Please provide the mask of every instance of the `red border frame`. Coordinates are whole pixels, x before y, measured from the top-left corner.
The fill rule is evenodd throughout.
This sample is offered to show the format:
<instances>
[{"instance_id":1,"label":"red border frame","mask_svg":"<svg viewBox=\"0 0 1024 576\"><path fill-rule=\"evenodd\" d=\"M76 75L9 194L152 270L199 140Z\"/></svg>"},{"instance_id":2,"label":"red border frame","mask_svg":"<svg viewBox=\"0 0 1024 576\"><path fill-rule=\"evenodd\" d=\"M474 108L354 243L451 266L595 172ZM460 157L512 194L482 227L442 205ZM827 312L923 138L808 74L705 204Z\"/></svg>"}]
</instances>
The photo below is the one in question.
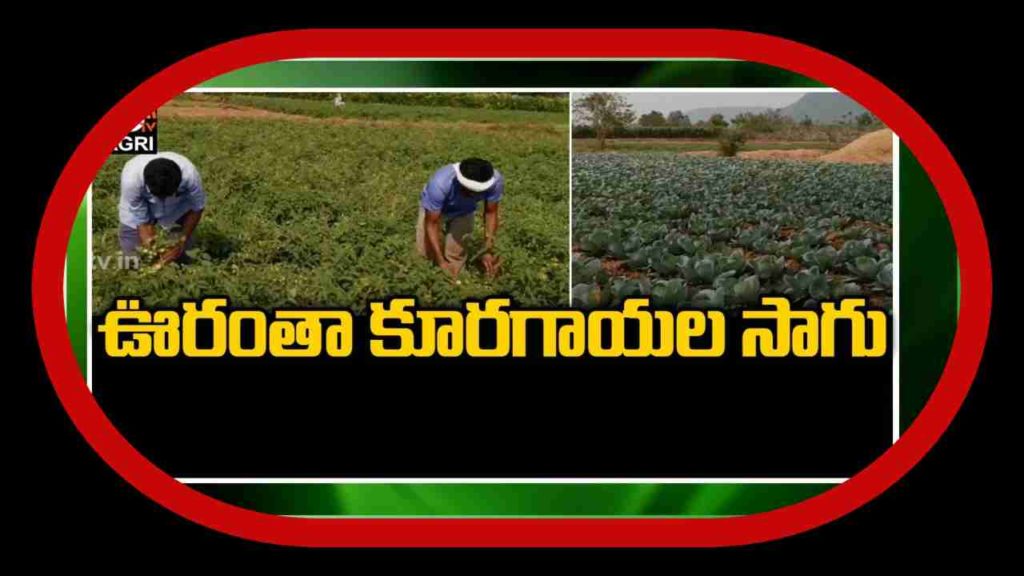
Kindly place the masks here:
<instances>
[{"instance_id":1,"label":"red border frame","mask_svg":"<svg viewBox=\"0 0 1024 576\"><path fill-rule=\"evenodd\" d=\"M461 30L455 35L432 30L299 30L252 36L207 49L166 68L131 92L98 122L75 151L56 184L41 223L34 262L32 294L38 340L52 383L69 416L98 454L127 481L160 505L206 527L256 541L305 546L487 546L491 547L606 546L652 547L737 545L779 538L814 528L855 510L887 489L921 459L949 425L966 396L981 359L988 329L992 292L988 246L980 214L966 180L949 151L923 119L894 93L863 71L831 55L802 44L762 34L719 30ZM848 481L810 499L769 512L721 519L310 519L265 514L226 504L178 482L137 452L115 428L88 391L73 354L63 312L63 268L70 230L85 190L121 136L142 117L186 89L234 69L263 62L302 57L501 57L540 58L707 57L740 59L782 67L820 81L856 99L900 135L933 180L951 223L961 266L962 308L948 363L929 402L903 436L879 458Z\"/></svg>"}]
</instances>

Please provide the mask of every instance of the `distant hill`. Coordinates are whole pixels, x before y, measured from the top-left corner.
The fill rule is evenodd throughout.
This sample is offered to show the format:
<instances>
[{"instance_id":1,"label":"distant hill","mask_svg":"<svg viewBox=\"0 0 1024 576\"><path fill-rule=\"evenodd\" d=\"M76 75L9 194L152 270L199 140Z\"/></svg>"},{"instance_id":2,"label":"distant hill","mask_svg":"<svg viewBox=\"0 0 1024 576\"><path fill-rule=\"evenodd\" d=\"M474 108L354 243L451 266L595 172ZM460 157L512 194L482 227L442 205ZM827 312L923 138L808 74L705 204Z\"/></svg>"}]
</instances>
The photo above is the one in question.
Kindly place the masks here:
<instances>
[{"instance_id":1,"label":"distant hill","mask_svg":"<svg viewBox=\"0 0 1024 576\"><path fill-rule=\"evenodd\" d=\"M781 109L781 113L798 121L810 118L815 124L828 124L854 120L858 116L866 110L849 97L839 93L808 93L792 104Z\"/></svg>"},{"instance_id":2,"label":"distant hill","mask_svg":"<svg viewBox=\"0 0 1024 576\"><path fill-rule=\"evenodd\" d=\"M752 107L736 106L730 107L709 107L697 108L684 112L692 122L706 121L713 115L717 113L722 114L726 121L730 121L737 115L745 113L752 113L756 114L771 110L771 107L760 107L756 106Z\"/></svg>"}]
</instances>

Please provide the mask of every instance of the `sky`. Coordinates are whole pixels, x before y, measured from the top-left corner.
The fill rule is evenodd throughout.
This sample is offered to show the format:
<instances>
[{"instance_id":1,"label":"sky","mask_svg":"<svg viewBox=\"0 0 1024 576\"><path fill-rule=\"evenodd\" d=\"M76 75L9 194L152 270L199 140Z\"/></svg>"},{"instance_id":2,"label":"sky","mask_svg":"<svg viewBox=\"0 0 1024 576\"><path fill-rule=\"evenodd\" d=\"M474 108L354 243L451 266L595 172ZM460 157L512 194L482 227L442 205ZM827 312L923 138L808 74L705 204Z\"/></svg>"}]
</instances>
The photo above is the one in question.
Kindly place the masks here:
<instances>
[{"instance_id":1,"label":"sky","mask_svg":"<svg viewBox=\"0 0 1024 576\"><path fill-rule=\"evenodd\" d=\"M698 108L713 107L750 106L763 106L771 108L781 108L793 103L806 93L800 92L768 93L657 93L646 92L642 93L624 93L625 98L632 104L638 115L657 110L667 114L674 110L686 111Z\"/></svg>"}]
</instances>

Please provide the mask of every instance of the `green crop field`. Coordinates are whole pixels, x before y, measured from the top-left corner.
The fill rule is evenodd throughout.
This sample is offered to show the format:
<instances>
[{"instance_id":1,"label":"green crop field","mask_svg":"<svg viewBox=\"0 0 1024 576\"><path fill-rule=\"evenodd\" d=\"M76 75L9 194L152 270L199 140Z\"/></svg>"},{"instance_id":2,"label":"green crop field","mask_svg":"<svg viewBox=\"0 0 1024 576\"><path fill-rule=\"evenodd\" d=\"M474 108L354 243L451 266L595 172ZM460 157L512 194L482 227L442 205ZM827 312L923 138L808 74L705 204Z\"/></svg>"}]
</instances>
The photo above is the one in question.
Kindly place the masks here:
<instances>
[{"instance_id":1,"label":"green crop field","mask_svg":"<svg viewBox=\"0 0 1024 576\"><path fill-rule=\"evenodd\" d=\"M320 118L347 118L373 120L406 121L417 122L428 121L486 123L501 124L508 123L565 125L568 121L568 111L535 111L511 109L477 108L437 105L408 104L402 105L354 100L356 95L350 95L343 106L335 106L332 100L324 99L296 98L262 94L187 94L175 100L174 104L182 106L212 104L240 107L251 107L274 112ZM564 103L564 99L557 99Z\"/></svg>"},{"instance_id":2,"label":"green crop field","mask_svg":"<svg viewBox=\"0 0 1024 576\"><path fill-rule=\"evenodd\" d=\"M200 169L208 200L189 265L172 265L162 269L127 269L117 264L117 208L120 170L130 156L112 156L97 175L93 190L93 304L97 313L107 310L116 296L142 296L148 306L176 306L181 299L212 295L229 295L234 305L261 307L350 307L361 311L369 300L410 294L427 306L458 306L465 299L505 293L526 306L566 305L568 298L568 117L563 113L443 108L431 112L392 104L366 104L368 117L359 117L358 106L349 107L344 123L310 117L301 121L272 117L160 115L159 149L184 154ZM457 285L415 253L414 233L421 187L438 167L472 155L488 158L507 178L496 252L504 259L500 276L490 281L477 268L466 267ZM274 99L269 103L250 98L244 105L319 109L331 103ZM483 240L481 215L470 244L471 255ZM175 102L176 108L189 105L188 97ZM395 118L402 122L378 122L379 118Z\"/></svg>"},{"instance_id":3,"label":"green crop field","mask_svg":"<svg viewBox=\"0 0 1024 576\"><path fill-rule=\"evenodd\" d=\"M581 154L573 158L573 305L588 307L612 306L631 296L649 295L657 306L735 308L757 303L762 295L782 295L801 305L812 306L819 301L862 294L872 306L892 309L892 166L688 157L653 152L640 154Z\"/></svg>"}]
</instances>

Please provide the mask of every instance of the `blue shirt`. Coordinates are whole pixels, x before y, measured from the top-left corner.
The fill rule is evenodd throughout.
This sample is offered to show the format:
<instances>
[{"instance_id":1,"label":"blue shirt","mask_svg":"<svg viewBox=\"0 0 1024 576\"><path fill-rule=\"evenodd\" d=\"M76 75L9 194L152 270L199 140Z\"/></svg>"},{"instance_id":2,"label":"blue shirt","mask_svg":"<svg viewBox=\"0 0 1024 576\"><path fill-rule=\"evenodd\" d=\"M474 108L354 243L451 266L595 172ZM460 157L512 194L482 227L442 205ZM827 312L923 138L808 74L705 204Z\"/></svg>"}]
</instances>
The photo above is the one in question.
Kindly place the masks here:
<instances>
[{"instance_id":1,"label":"blue shirt","mask_svg":"<svg viewBox=\"0 0 1024 576\"><path fill-rule=\"evenodd\" d=\"M478 193L467 190L468 195L464 193L464 187L457 181L455 163L443 167L435 172L424 188L421 194L421 207L428 212L440 212L447 217L456 217L474 213L477 205L481 200L491 203L499 202L502 197L504 189L504 178L496 169L494 173L495 181L493 185L485 191Z\"/></svg>"},{"instance_id":2,"label":"blue shirt","mask_svg":"<svg viewBox=\"0 0 1024 576\"><path fill-rule=\"evenodd\" d=\"M198 211L204 209L206 198L197 169L186 157L173 152L162 152L157 154L136 156L126 163L121 173L121 193L119 205L119 219L122 224L134 229L143 224L158 223L165 228L171 228L183 216L191 210ZM145 184L143 172L148 162L157 158L165 158L173 161L181 169L182 179L176 195L161 199L151 194Z\"/></svg>"}]
</instances>

